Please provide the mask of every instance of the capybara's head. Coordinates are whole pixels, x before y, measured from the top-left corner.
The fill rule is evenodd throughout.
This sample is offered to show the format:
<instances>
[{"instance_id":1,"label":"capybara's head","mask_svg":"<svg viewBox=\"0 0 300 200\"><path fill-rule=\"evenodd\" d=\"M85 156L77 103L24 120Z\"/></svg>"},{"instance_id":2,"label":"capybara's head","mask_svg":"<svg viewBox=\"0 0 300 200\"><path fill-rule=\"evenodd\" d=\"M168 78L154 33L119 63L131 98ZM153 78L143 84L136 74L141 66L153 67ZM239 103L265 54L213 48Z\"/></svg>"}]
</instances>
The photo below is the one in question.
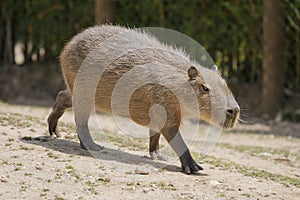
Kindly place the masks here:
<instances>
[{"instance_id":1,"label":"capybara's head","mask_svg":"<svg viewBox=\"0 0 300 200\"><path fill-rule=\"evenodd\" d=\"M239 118L240 112L240 108L233 95L226 83L216 68L211 69L200 67L197 68L191 65L187 72L189 77L189 81L196 94L199 105L200 119L208 122L223 128L230 128L234 127Z\"/></svg>"}]
</instances>

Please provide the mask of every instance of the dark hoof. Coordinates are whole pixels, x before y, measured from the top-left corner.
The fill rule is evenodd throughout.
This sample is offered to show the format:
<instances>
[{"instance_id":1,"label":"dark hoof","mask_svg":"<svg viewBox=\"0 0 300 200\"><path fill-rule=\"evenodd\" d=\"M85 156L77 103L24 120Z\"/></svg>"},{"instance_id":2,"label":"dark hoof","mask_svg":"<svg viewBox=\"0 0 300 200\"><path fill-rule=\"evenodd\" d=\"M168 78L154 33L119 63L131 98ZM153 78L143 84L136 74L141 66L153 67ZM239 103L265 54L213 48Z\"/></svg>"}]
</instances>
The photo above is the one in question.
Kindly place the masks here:
<instances>
[{"instance_id":1,"label":"dark hoof","mask_svg":"<svg viewBox=\"0 0 300 200\"><path fill-rule=\"evenodd\" d=\"M162 154L158 151L156 152L150 152L150 157L152 160L156 160L167 161L168 160L167 156L166 156Z\"/></svg>"},{"instance_id":2,"label":"dark hoof","mask_svg":"<svg viewBox=\"0 0 300 200\"><path fill-rule=\"evenodd\" d=\"M192 174L196 173L201 170L203 170L203 167L199 166L194 160L193 163L188 164L190 165L182 165L182 172L186 173L187 174Z\"/></svg>"},{"instance_id":3,"label":"dark hoof","mask_svg":"<svg viewBox=\"0 0 300 200\"><path fill-rule=\"evenodd\" d=\"M186 173L187 174L191 174L196 173L200 170L203 170L203 168L196 163L193 159L189 151L187 151L182 155L181 154L180 159L182 166L182 172Z\"/></svg>"},{"instance_id":4,"label":"dark hoof","mask_svg":"<svg viewBox=\"0 0 300 200\"><path fill-rule=\"evenodd\" d=\"M54 133L57 137L61 137L61 134L58 132L57 127L57 121L51 119L51 117L49 117L48 120L48 129L50 136L53 136Z\"/></svg>"}]
</instances>

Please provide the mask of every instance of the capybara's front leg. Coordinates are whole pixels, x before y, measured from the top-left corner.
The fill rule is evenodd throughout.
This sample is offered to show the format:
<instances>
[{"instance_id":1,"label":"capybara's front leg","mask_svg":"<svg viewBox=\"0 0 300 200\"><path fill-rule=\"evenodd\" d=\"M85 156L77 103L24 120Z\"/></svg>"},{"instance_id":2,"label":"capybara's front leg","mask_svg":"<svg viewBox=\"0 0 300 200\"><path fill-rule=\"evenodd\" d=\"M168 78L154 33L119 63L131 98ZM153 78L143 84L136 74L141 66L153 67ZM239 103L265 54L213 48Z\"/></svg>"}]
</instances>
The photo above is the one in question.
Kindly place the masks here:
<instances>
[{"instance_id":1,"label":"capybara's front leg","mask_svg":"<svg viewBox=\"0 0 300 200\"><path fill-rule=\"evenodd\" d=\"M182 170L184 173L189 174L198 172L199 170L203 170L203 168L196 163L192 157L188 148L183 140L183 139L179 131L179 126L172 126L168 128L165 128L163 132L163 134L169 143L170 145L179 157L181 162Z\"/></svg>"},{"instance_id":2,"label":"capybara's front leg","mask_svg":"<svg viewBox=\"0 0 300 200\"><path fill-rule=\"evenodd\" d=\"M62 116L66 109L70 108L72 105L72 103L70 95L68 91L66 90L62 91L60 91L57 96L56 101L54 105L51 113L48 118L48 129L51 136L53 135L53 133L58 137L60 137L60 135L57 129L57 124L60 117Z\"/></svg>"},{"instance_id":3,"label":"capybara's front leg","mask_svg":"<svg viewBox=\"0 0 300 200\"><path fill-rule=\"evenodd\" d=\"M154 160L161 160L166 161L167 159L167 157L160 152L159 149L159 141L161 133L155 131L151 129L150 129L149 133L150 135L149 150L150 158Z\"/></svg>"}]
</instances>

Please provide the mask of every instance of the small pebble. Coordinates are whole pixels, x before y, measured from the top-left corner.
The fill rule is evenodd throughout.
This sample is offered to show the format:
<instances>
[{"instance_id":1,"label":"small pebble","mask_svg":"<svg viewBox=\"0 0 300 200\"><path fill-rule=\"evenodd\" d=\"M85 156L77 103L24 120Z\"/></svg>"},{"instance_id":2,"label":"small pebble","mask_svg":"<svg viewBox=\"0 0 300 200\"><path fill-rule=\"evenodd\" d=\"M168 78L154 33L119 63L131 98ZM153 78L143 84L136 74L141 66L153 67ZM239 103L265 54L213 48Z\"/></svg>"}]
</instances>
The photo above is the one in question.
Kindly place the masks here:
<instances>
[{"instance_id":1,"label":"small pebble","mask_svg":"<svg viewBox=\"0 0 300 200\"><path fill-rule=\"evenodd\" d=\"M2 178L1 177L0 182L7 183L9 181L6 179Z\"/></svg>"},{"instance_id":2,"label":"small pebble","mask_svg":"<svg viewBox=\"0 0 300 200\"><path fill-rule=\"evenodd\" d=\"M215 186L221 184L219 181L215 180L211 180L209 184L213 186Z\"/></svg>"}]
</instances>

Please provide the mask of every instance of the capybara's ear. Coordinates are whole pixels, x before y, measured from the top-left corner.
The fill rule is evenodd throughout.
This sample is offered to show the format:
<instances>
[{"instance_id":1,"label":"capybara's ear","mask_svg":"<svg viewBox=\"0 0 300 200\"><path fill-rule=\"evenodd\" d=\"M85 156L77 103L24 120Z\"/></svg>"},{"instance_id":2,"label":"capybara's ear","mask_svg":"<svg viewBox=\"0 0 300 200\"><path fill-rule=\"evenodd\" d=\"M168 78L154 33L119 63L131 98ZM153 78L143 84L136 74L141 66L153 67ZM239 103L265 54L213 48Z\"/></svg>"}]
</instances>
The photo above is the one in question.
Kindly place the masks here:
<instances>
[{"instance_id":1,"label":"capybara's ear","mask_svg":"<svg viewBox=\"0 0 300 200\"><path fill-rule=\"evenodd\" d=\"M198 76L199 78L199 71L193 66L191 66L188 70L187 72L190 79L191 80L193 80L197 78Z\"/></svg>"},{"instance_id":2,"label":"capybara's ear","mask_svg":"<svg viewBox=\"0 0 300 200\"><path fill-rule=\"evenodd\" d=\"M214 65L210 68L214 71L218 71L218 66L216 65Z\"/></svg>"}]
</instances>

